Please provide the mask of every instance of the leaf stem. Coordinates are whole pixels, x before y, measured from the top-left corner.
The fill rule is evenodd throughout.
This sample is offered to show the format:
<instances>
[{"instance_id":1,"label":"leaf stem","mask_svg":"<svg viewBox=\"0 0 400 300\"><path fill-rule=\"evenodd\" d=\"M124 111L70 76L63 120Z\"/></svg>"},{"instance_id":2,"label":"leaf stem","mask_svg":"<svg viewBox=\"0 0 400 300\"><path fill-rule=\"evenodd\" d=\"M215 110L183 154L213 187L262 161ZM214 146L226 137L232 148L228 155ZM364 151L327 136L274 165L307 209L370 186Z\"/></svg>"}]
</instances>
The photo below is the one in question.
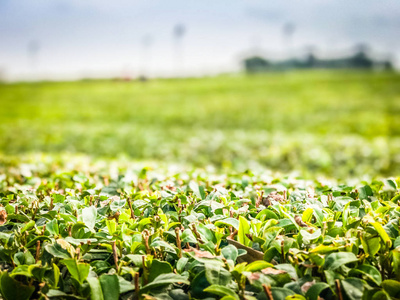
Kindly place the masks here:
<instances>
[{"instance_id":1,"label":"leaf stem","mask_svg":"<svg viewBox=\"0 0 400 300\"><path fill-rule=\"evenodd\" d=\"M146 261L145 258L146 258L143 254L142 258L143 272L143 280L142 284L145 285L147 285L148 281L148 277L146 263L145 265Z\"/></svg>"},{"instance_id":2,"label":"leaf stem","mask_svg":"<svg viewBox=\"0 0 400 300\"><path fill-rule=\"evenodd\" d=\"M336 289L338 294L339 300L343 300L343 298L341 288L339 279L336 279L335 281Z\"/></svg>"},{"instance_id":3,"label":"leaf stem","mask_svg":"<svg viewBox=\"0 0 400 300\"><path fill-rule=\"evenodd\" d=\"M118 255L116 245L116 241L112 241L112 249L113 253L114 261L116 268L117 272L119 272L118 259Z\"/></svg>"},{"instance_id":4,"label":"leaf stem","mask_svg":"<svg viewBox=\"0 0 400 300\"><path fill-rule=\"evenodd\" d=\"M134 219L135 219L134 211L133 210L131 200L129 196L127 199L127 200L129 207L131 215L131 218Z\"/></svg>"},{"instance_id":5,"label":"leaf stem","mask_svg":"<svg viewBox=\"0 0 400 300\"><path fill-rule=\"evenodd\" d=\"M36 247L36 255L35 259L36 263L39 261L40 251L41 244L39 239L36 244L37 244Z\"/></svg>"},{"instance_id":6,"label":"leaf stem","mask_svg":"<svg viewBox=\"0 0 400 300\"><path fill-rule=\"evenodd\" d=\"M144 241L146 250L146 254L151 254L151 250L149 244L149 231L146 229L145 229L142 234Z\"/></svg>"},{"instance_id":7,"label":"leaf stem","mask_svg":"<svg viewBox=\"0 0 400 300\"><path fill-rule=\"evenodd\" d=\"M271 291L270 286L269 286L266 284L261 285L263 286L264 292L268 300L273 300L273 296Z\"/></svg>"},{"instance_id":8,"label":"leaf stem","mask_svg":"<svg viewBox=\"0 0 400 300\"><path fill-rule=\"evenodd\" d=\"M136 272L135 275L135 292L137 296L137 300L139 297L139 293L140 289L139 282L139 272Z\"/></svg>"},{"instance_id":9,"label":"leaf stem","mask_svg":"<svg viewBox=\"0 0 400 300\"><path fill-rule=\"evenodd\" d=\"M180 229L181 228L177 227L175 229L176 236L176 240L177 246L179 250L179 251L178 255L180 259L182 256L182 250L180 236Z\"/></svg>"}]
</instances>

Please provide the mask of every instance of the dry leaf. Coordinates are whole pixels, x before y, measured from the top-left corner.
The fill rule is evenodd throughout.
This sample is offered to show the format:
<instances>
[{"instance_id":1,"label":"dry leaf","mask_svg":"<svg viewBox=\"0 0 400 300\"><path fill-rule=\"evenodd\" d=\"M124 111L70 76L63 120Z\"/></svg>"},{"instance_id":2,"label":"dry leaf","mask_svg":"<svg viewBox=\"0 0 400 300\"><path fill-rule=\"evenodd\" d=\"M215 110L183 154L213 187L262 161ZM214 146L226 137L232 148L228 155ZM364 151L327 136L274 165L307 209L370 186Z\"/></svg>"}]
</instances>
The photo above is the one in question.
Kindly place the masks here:
<instances>
[{"instance_id":1,"label":"dry leaf","mask_svg":"<svg viewBox=\"0 0 400 300\"><path fill-rule=\"evenodd\" d=\"M274 191L270 193L267 198L271 200L272 200L282 203L286 202L285 201L285 197L275 191Z\"/></svg>"},{"instance_id":2,"label":"dry leaf","mask_svg":"<svg viewBox=\"0 0 400 300\"><path fill-rule=\"evenodd\" d=\"M262 202L265 207L269 207L271 204L271 202L269 198L264 198L262 201Z\"/></svg>"},{"instance_id":3,"label":"dry leaf","mask_svg":"<svg viewBox=\"0 0 400 300\"><path fill-rule=\"evenodd\" d=\"M261 273L251 273L251 274L247 276L248 280L250 281L259 280L261 275L259 274Z\"/></svg>"},{"instance_id":4,"label":"dry leaf","mask_svg":"<svg viewBox=\"0 0 400 300\"><path fill-rule=\"evenodd\" d=\"M309 226L305 223L303 221L301 217L297 215L297 216L294 217L295 220L298 225L302 227L306 227Z\"/></svg>"},{"instance_id":5,"label":"dry leaf","mask_svg":"<svg viewBox=\"0 0 400 300\"><path fill-rule=\"evenodd\" d=\"M5 210L1 210L0 213L0 225L4 225L2 224L6 223L7 219L7 212Z\"/></svg>"},{"instance_id":6,"label":"dry leaf","mask_svg":"<svg viewBox=\"0 0 400 300\"><path fill-rule=\"evenodd\" d=\"M304 294L305 293L309 290L309 288L315 284L315 280L312 280L314 281L310 281L305 283L301 286L301 290Z\"/></svg>"},{"instance_id":7,"label":"dry leaf","mask_svg":"<svg viewBox=\"0 0 400 300\"><path fill-rule=\"evenodd\" d=\"M69 243L66 241L62 239L58 239L56 242L64 249L67 250L71 249L71 247L70 243Z\"/></svg>"},{"instance_id":8,"label":"dry leaf","mask_svg":"<svg viewBox=\"0 0 400 300\"><path fill-rule=\"evenodd\" d=\"M170 184L169 185L165 185L163 188L167 189L174 192L177 190L176 187Z\"/></svg>"},{"instance_id":9,"label":"dry leaf","mask_svg":"<svg viewBox=\"0 0 400 300\"><path fill-rule=\"evenodd\" d=\"M244 255L239 256L237 260L238 260L239 263L244 262L250 263L254 261L261 260L263 260L264 254L263 252L255 250L249 247L245 246L238 242L232 239L228 238L227 239L228 243L234 246L238 249L242 249L247 251L248 252Z\"/></svg>"},{"instance_id":10,"label":"dry leaf","mask_svg":"<svg viewBox=\"0 0 400 300\"><path fill-rule=\"evenodd\" d=\"M275 269L271 267L267 267L269 268L262 269L261 271L263 274L270 275L275 275L287 273L286 271L282 270Z\"/></svg>"},{"instance_id":11,"label":"dry leaf","mask_svg":"<svg viewBox=\"0 0 400 300\"><path fill-rule=\"evenodd\" d=\"M184 251L189 252L195 252L195 256L199 258L215 258L215 256L210 253L211 252L198 250L196 248L192 248L190 249L184 249Z\"/></svg>"},{"instance_id":12,"label":"dry leaf","mask_svg":"<svg viewBox=\"0 0 400 300\"><path fill-rule=\"evenodd\" d=\"M109 204L109 200L104 200L106 201L101 201L100 204L101 207L104 207L108 205Z\"/></svg>"}]
</instances>

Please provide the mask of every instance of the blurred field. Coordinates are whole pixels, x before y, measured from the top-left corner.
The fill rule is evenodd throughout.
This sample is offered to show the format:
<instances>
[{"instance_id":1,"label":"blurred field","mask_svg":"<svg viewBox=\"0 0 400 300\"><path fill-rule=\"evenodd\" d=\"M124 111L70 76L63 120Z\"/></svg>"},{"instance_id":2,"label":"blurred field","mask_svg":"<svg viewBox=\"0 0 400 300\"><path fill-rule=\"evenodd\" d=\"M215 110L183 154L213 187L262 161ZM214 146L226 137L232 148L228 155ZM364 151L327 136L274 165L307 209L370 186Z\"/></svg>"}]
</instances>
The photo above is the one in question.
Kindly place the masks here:
<instances>
[{"instance_id":1,"label":"blurred field","mask_svg":"<svg viewBox=\"0 0 400 300\"><path fill-rule=\"evenodd\" d=\"M391 176L400 174L400 75L394 73L318 72L299 72L246 76L224 76L196 79L163 79L146 82L90 81L51 83L21 83L0 85L0 152L7 156L33 152L64 153L83 153L98 157L111 157L126 156L137 159L185 163L200 166L212 164L218 167L234 167L239 169L258 166L263 166L284 172L295 169L307 174L321 173L330 176Z\"/></svg>"}]
</instances>

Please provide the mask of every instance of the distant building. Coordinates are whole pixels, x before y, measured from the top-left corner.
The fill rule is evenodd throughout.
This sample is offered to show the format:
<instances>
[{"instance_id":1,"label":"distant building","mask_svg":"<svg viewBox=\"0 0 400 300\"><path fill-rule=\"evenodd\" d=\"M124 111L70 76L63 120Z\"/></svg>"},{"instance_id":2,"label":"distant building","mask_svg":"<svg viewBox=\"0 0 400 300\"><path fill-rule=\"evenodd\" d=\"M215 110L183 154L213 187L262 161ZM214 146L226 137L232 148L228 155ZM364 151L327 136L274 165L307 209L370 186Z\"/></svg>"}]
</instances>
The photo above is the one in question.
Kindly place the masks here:
<instances>
[{"instance_id":1,"label":"distant building","mask_svg":"<svg viewBox=\"0 0 400 300\"><path fill-rule=\"evenodd\" d=\"M392 70L393 68L391 61L380 61L374 60L367 55L365 51L359 51L351 56L342 58L322 59L317 58L314 54L310 53L303 59L299 59L293 58L281 61L271 61L259 56L250 57L243 60L243 62L246 72L251 73L256 73L272 71L276 71L298 69L361 69L366 70L379 69Z\"/></svg>"},{"instance_id":2,"label":"distant building","mask_svg":"<svg viewBox=\"0 0 400 300\"><path fill-rule=\"evenodd\" d=\"M244 63L246 71L251 73L264 72L268 70L270 66L269 62L263 58L262 57L254 56L256 57L251 57L244 60Z\"/></svg>"}]
</instances>

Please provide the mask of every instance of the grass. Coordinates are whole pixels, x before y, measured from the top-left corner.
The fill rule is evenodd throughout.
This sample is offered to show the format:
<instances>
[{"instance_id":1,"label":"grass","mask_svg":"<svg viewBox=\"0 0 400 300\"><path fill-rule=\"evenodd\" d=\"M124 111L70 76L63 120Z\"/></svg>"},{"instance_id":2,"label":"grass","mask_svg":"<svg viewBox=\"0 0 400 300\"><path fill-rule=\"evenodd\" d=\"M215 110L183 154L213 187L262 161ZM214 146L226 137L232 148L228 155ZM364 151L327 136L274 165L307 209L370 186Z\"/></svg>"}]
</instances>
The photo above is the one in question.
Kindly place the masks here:
<instances>
[{"instance_id":1,"label":"grass","mask_svg":"<svg viewBox=\"0 0 400 300\"><path fill-rule=\"evenodd\" d=\"M201 166L212 164L218 167L246 168L257 165L283 171L297 169L306 174L322 173L331 176L385 175L392 176L400 172L400 95L400 75L395 73L319 72L297 72L247 76L241 75L191 79L153 80L145 83L139 82L98 81L22 83L0 85L0 151L7 156L35 152L58 153L63 152L82 153L100 157L114 157L124 155L136 159L186 163Z\"/></svg>"}]
</instances>

